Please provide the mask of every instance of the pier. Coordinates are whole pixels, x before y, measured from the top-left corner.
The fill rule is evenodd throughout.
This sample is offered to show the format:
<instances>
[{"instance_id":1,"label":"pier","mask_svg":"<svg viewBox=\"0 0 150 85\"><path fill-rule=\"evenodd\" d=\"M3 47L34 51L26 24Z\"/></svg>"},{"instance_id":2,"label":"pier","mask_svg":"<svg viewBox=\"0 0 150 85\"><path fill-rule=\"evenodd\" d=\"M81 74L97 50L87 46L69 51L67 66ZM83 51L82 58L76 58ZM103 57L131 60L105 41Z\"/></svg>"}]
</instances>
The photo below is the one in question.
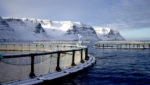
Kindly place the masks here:
<instances>
[{"instance_id":1,"label":"pier","mask_svg":"<svg viewBox=\"0 0 150 85\"><path fill-rule=\"evenodd\" d=\"M150 49L150 42L146 42L134 41L100 41L96 43L94 47L97 48L103 48L116 49Z\"/></svg>"},{"instance_id":2,"label":"pier","mask_svg":"<svg viewBox=\"0 0 150 85\"><path fill-rule=\"evenodd\" d=\"M1 54L0 57L0 67L4 69L1 69L0 72L0 84L5 85L14 85L19 84L28 85L37 84L41 83L45 81L52 80L63 77L82 70L90 66L95 62L95 58L91 56L88 55L88 48L84 46L73 46L59 45L35 44L0 44L0 51L12 51L19 51L21 52L28 51L28 53L14 54Z\"/></svg>"}]
</instances>

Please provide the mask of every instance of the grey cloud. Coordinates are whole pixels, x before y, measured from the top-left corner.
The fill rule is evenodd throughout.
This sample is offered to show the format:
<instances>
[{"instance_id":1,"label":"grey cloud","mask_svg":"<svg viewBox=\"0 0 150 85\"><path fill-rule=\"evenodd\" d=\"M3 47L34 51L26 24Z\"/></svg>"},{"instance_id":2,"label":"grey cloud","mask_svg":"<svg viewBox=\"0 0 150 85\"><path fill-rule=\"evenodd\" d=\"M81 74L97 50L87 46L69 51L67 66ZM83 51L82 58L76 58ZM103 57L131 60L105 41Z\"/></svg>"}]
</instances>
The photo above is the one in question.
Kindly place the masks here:
<instances>
[{"instance_id":1,"label":"grey cloud","mask_svg":"<svg viewBox=\"0 0 150 85\"><path fill-rule=\"evenodd\" d=\"M25 17L29 17L45 19L60 20L65 20L80 21L87 24L93 25L108 26L120 28L120 29L125 28L135 28L150 27L150 8L149 3L150 5L150 0L0 0L0 15L3 16Z\"/></svg>"},{"instance_id":2,"label":"grey cloud","mask_svg":"<svg viewBox=\"0 0 150 85\"><path fill-rule=\"evenodd\" d=\"M118 6L113 7L115 8L114 11L117 11L116 14L118 17L119 23L117 20L116 23L118 23L123 24L128 26L123 26L123 28L139 28L146 27L150 27L150 10L149 10L150 8L149 3L150 5L150 1L146 0L125 0L129 2L123 2ZM120 27L121 29L121 26Z\"/></svg>"}]
</instances>

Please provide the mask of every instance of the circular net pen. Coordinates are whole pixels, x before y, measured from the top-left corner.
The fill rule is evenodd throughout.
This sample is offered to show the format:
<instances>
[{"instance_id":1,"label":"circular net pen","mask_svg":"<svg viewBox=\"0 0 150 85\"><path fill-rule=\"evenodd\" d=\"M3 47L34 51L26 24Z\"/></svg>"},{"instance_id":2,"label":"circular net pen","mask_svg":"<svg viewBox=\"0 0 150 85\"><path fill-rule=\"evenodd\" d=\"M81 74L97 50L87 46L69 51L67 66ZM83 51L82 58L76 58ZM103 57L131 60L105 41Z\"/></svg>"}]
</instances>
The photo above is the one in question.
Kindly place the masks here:
<instances>
[{"instance_id":1,"label":"circular net pen","mask_svg":"<svg viewBox=\"0 0 150 85\"><path fill-rule=\"evenodd\" d=\"M69 68L74 67L79 64L83 63L88 60L89 60L87 47L81 46L72 46L50 45L32 45L26 44L28 45L24 45L18 44L20 45L14 44L5 45L7 44L1 44L0 47L1 52L3 52L0 55L0 68L1 66L0 75L0 83L2 84L6 82L22 80L23 79L32 79L39 76L56 73L56 72L60 72L65 69ZM7 51L11 51L9 52L7 54ZM13 55L13 52L17 52L15 53Z\"/></svg>"}]
</instances>

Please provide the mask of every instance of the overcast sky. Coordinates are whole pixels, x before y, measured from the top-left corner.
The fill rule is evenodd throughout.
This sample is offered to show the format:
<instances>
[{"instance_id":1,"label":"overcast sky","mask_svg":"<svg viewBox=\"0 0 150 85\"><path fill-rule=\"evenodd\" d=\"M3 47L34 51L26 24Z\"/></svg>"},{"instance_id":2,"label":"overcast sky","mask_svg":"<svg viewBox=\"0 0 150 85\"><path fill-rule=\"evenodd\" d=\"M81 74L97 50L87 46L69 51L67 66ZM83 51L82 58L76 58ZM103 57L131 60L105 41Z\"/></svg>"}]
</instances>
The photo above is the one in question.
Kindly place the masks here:
<instances>
[{"instance_id":1,"label":"overcast sky","mask_svg":"<svg viewBox=\"0 0 150 85\"><path fill-rule=\"evenodd\" d=\"M9 17L17 17L21 18L26 17L43 19L58 20L62 20L77 21L94 26L107 26L117 28L121 31L121 33L125 38L130 39L150 39L150 36L147 35L150 33L150 0L0 0L0 16ZM139 36L135 36L138 34L136 33L140 33Z\"/></svg>"}]
</instances>

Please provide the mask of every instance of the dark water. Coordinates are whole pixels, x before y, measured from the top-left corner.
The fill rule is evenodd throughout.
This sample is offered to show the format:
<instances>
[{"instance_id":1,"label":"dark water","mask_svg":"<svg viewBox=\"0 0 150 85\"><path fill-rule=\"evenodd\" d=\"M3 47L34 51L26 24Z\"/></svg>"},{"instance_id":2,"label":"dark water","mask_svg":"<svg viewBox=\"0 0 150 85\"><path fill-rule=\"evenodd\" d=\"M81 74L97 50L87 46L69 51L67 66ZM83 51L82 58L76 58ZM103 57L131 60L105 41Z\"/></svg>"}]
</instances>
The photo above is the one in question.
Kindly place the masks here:
<instances>
[{"instance_id":1,"label":"dark water","mask_svg":"<svg viewBox=\"0 0 150 85\"><path fill-rule=\"evenodd\" d=\"M147 50L136 50L114 49L93 49L93 50L89 52L96 57L97 62L94 66L94 67L88 69L88 70L81 73L75 76L74 78L70 79L66 79L62 82L59 84L64 85L150 85L150 50L146 49Z\"/></svg>"}]
</instances>

